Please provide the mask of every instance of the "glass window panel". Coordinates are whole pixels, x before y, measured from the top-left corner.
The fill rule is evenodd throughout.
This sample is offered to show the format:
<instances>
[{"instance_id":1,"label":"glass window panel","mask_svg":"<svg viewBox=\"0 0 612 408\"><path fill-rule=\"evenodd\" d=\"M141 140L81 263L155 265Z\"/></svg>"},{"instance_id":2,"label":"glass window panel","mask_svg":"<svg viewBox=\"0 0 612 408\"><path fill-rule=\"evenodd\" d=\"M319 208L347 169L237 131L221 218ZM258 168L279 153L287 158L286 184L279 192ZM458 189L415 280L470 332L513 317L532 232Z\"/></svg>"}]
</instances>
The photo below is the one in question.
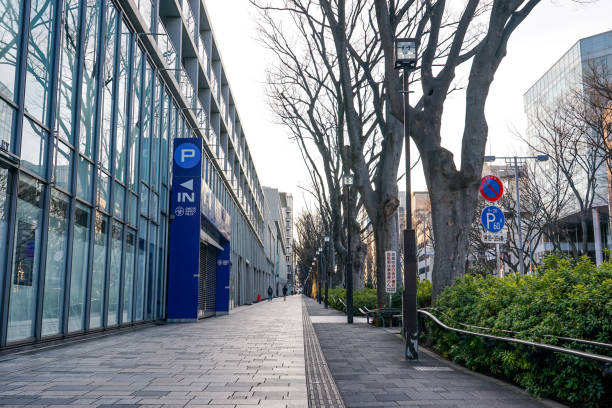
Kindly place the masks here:
<instances>
[{"instance_id":1,"label":"glass window panel","mask_svg":"<svg viewBox=\"0 0 612 408\"><path fill-rule=\"evenodd\" d=\"M123 300L122 323L132 322L132 313L133 297L135 257L136 241L135 231L128 229L126 236L126 244L124 280L123 289Z\"/></svg>"},{"instance_id":2,"label":"glass window panel","mask_svg":"<svg viewBox=\"0 0 612 408\"><path fill-rule=\"evenodd\" d=\"M148 209L149 189L144 185L142 185L141 188L140 200L141 206L141 214L147 216L148 214Z\"/></svg>"},{"instance_id":3,"label":"glass window panel","mask_svg":"<svg viewBox=\"0 0 612 408\"><path fill-rule=\"evenodd\" d=\"M157 220L158 218L158 213L159 211L158 206L159 198L157 194L153 193L151 193L151 211L150 215L153 220Z\"/></svg>"},{"instance_id":4,"label":"glass window panel","mask_svg":"<svg viewBox=\"0 0 612 408\"><path fill-rule=\"evenodd\" d=\"M21 21L23 0L6 0L1 3L3 11L0 15L0 48L2 51L0 54L0 92L12 100L16 100L17 96L14 89L16 77L17 47L19 43L19 36L21 28L23 25Z\"/></svg>"},{"instance_id":5,"label":"glass window panel","mask_svg":"<svg viewBox=\"0 0 612 408\"><path fill-rule=\"evenodd\" d=\"M167 92L165 92L162 115L161 124L161 161L162 165L161 172L161 179L163 183L168 183L168 139L168 122L169 110L168 108L170 101L169 97L167 96Z\"/></svg>"},{"instance_id":6,"label":"glass window panel","mask_svg":"<svg viewBox=\"0 0 612 408\"><path fill-rule=\"evenodd\" d=\"M14 117L15 109L11 105L7 104L4 100L0 99L0 150L9 151L14 152L12 141L12 132L14 121ZM2 89L2 82L0 82L0 92ZM0 64L0 72L2 72L2 67ZM0 34L2 30L0 27ZM0 44L2 42L0 39Z\"/></svg>"},{"instance_id":7,"label":"glass window panel","mask_svg":"<svg viewBox=\"0 0 612 408\"><path fill-rule=\"evenodd\" d=\"M67 258L66 260L66 255L68 240L69 204L69 197L66 195L56 190L52 190L49 212L49 219L47 249L43 305L42 328L42 336L60 333L62 328L61 328L64 293L64 282Z\"/></svg>"},{"instance_id":8,"label":"glass window panel","mask_svg":"<svg viewBox=\"0 0 612 408\"><path fill-rule=\"evenodd\" d=\"M132 225L136 225L138 217L138 198L135 194L130 194L131 199L130 200L130 222Z\"/></svg>"},{"instance_id":9,"label":"glass window panel","mask_svg":"<svg viewBox=\"0 0 612 408\"><path fill-rule=\"evenodd\" d=\"M61 50L61 74L59 79L57 119L59 136L70 142L74 146L72 127L73 119L73 100L74 78L76 71L77 40L79 21L79 0L66 0L64 17L62 29L63 43Z\"/></svg>"},{"instance_id":10,"label":"glass window panel","mask_svg":"<svg viewBox=\"0 0 612 408\"><path fill-rule=\"evenodd\" d=\"M109 278L109 300L107 322L107 326L112 326L118 324L119 302L121 265L122 249L123 225L117 222L113 222L111 245L111 258Z\"/></svg>"},{"instance_id":11,"label":"glass window panel","mask_svg":"<svg viewBox=\"0 0 612 408\"><path fill-rule=\"evenodd\" d=\"M10 212L11 194L11 181L12 177L10 172L5 168L0 166L0 242L8 242L8 224ZM2 245L0 248L0 282L4 282L7 252L7 245Z\"/></svg>"},{"instance_id":12,"label":"glass window panel","mask_svg":"<svg viewBox=\"0 0 612 408\"><path fill-rule=\"evenodd\" d=\"M138 180L139 158L140 158L138 150L139 146L141 122L140 113L142 97L141 93L142 89L142 70L143 56L140 47L135 47L135 64L133 68L134 75L133 79L132 104L132 129L130 137L130 165L129 184L131 188L136 189Z\"/></svg>"},{"instance_id":13,"label":"glass window panel","mask_svg":"<svg viewBox=\"0 0 612 408\"><path fill-rule=\"evenodd\" d=\"M96 66L99 53L97 49L98 30L101 1L97 0L86 0L86 13L84 31L84 60L82 78L81 104L80 121L80 152L90 158L93 158L93 150L95 130L94 126L95 116L95 98L97 85Z\"/></svg>"},{"instance_id":14,"label":"glass window panel","mask_svg":"<svg viewBox=\"0 0 612 408\"><path fill-rule=\"evenodd\" d=\"M104 63L102 103L103 114L101 124L100 146L99 159L100 165L107 170L110 170L111 144L111 134L113 127L112 121L113 103L113 90L115 78L115 45L117 38L117 30L118 14L115 8L110 1L107 1L108 6L106 26L105 45L105 56Z\"/></svg>"},{"instance_id":15,"label":"glass window panel","mask_svg":"<svg viewBox=\"0 0 612 408\"><path fill-rule=\"evenodd\" d=\"M164 258L166 243L166 216L161 216L160 232L158 250L158 268L157 291L156 311L157 315L154 318L165 318L164 308L165 302L164 298L165 293L166 271L166 263L164 262Z\"/></svg>"},{"instance_id":16,"label":"glass window panel","mask_svg":"<svg viewBox=\"0 0 612 408\"><path fill-rule=\"evenodd\" d=\"M147 221L141 217L140 220L140 227L138 235L138 255L137 264L136 287L136 304L135 321L143 320L144 300L145 278L146 257Z\"/></svg>"},{"instance_id":17,"label":"glass window panel","mask_svg":"<svg viewBox=\"0 0 612 408\"><path fill-rule=\"evenodd\" d=\"M22 174L19 180L17 203L16 225L15 229L12 278L10 282L10 295L8 330L7 340L12 341L27 338L34 336L34 322L40 259L41 230L42 212L42 184L38 181Z\"/></svg>"},{"instance_id":18,"label":"glass window panel","mask_svg":"<svg viewBox=\"0 0 612 408\"><path fill-rule=\"evenodd\" d=\"M47 141L47 137L48 133L32 121L27 118L24 118L23 125L21 151L21 160L23 167L41 176L45 176L45 172Z\"/></svg>"},{"instance_id":19,"label":"glass window panel","mask_svg":"<svg viewBox=\"0 0 612 408\"><path fill-rule=\"evenodd\" d=\"M150 185L154 191L158 191L159 157L159 142L160 144L159 126L162 114L161 110L162 108L162 99L159 92L163 91L163 85L161 85L156 87L155 91L154 112L154 118L152 135L151 144L151 159L152 163L151 170L151 180Z\"/></svg>"},{"instance_id":20,"label":"glass window panel","mask_svg":"<svg viewBox=\"0 0 612 408\"><path fill-rule=\"evenodd\" d=\"M89 327L94 328L101 327L102 323L103 310L104 306L104 288L107 253L107 239L109 231L109 222L108 217L97 211L96 215L94 231L94 249L91 294L91 299L90 320Z\"/></svg>"},{"instance_id":21,"label":"glass window panel","mask_svg":"<svg viewBox=\"0 0 612 408\"><path fill-rule=\"evenodd\" d=\"M77 195L78 197L92 203L93 177L93 165L88 161L79 155L78 175L77 188Z\"/></svg>"},{"instance_id":22,"label":"glass window panel","mask_svg":"<svg viewBox=\"0 0 612 408\"><path fill-rule=\"evenodd\" d=\"M60 141L57 141L56 162L54 168L55 185L70 192L71 190L72 151L67 145Z\"/></svg>"},{"instance_id":23,"label":"glass window panel","mask_svg":"<svg viewBox=\"0 0 612 408\"><path fill-rule=\"evenodd\" d=\"M168 209L167 198L168 197L167 192L167 187L163 185L162 184L161 192L160 205L160 209L162 213L168 213Z\"/></svg>"},{"instance_id":24,"label":"glass window panel","mask_svg":"<svg viewBox=\"0 0 612 408\"><path fill-rule=\"evenodd\" d=\"M31 5L29 30L30 28L27 59L25 94L24 104L25 110L31 114L42 123L47 123L47 113L49 101L50 81L50 73L52 72L53 52L52 45L53 45L54 7L55 2L47 0L32 0Z\"/></svg>"},{"instance_id":25,"label":"glass window panel","mask_svg":"<svg viewBox=\"0 0 612 408\"><path fill-rule=\"evenodd\" d=\"M98 181L97 202L98 206L102 209L109 211L109 176L100 170L98 172Z\"/></svg>"},{"instance_id":26,"label":"glass window panel","mask_svg":"<svg viewBox=\"0 0 612 408\"><path fill-rule=\"evenodd\" d=\"M113 213L117 218L124 219L125 197L125 192L126 194L125 188L116 182L115 181L114 194L114 202L113 209L114 207Z\"/></svg>"},{"instance_id":27,"label":"glass window panel","mask_svg":"<svg viewBox=\"0 0 612 408\"><path fill-rule=\"evenodd\" d=\"M74 229L71 277L70 282L70 298L68 328L69 332L84 329L84 317L86 298L85 300L86 293L88 270L90 231L90 225L91 209L79 203L77 203L74 216Z\"/></svg>"},{"instance_id":28,"label":"glass window panel","mask_svg":"<svg viewBox=\"0 0 612 408\"><path fill-rule=\"evenodd\" d=\"M146 319L152 319L154 315L155 295L156 269L156 264L155 260L156 256L157 228L158 227L151 223L149 225L149 238L148 267L147 290L147 298Z\"/></svg>"},{"instance_id":29,"label":"glass window panel","mask_svg":"<svg viewBox=\"0 0 612 408\"><path fill-rule=\"evenodd\" d=\"M115 172L115 177L119 180L125 182L126 164L127 153L125 144L126 140L126 128L127 114L126 109L128 93L126 91L128 83L128 76L130 60L130 47L131 33L122 20L121 22L120 51L118 61L118 76L117 99L116 130L114 150Z\"/></svg>"},{"instance_id":30,"label":"glass window panel","mask_svg":"<svg viewBox=\"0 0 612 408\"><path fill-rule=\"evenodd\" d=\"M143 122L141 140L140 165L140 176L145 182L149 182L150 150L150 135L152 120L152 97L153 83L152 70L149 62L145 59L144 93L143 100L143 110L142 114Z\"/></svg>"}]
</instances>

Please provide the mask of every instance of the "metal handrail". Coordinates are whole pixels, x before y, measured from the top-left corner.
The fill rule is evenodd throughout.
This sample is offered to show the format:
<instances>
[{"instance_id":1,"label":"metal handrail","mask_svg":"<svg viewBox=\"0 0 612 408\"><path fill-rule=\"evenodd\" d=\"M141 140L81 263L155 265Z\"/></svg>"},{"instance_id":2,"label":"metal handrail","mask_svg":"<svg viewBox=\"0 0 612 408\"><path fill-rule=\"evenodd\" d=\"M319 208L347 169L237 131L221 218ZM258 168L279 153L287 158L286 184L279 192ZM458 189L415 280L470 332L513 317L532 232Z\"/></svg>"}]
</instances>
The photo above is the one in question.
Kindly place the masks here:
<instances>
[{"instance_id":1,"label":"metal handrail","mask_svg":"<svg viewBox=\"0 0 612 408\"><path fill-rule=\"evenodd\" d=\"M451 327L445 324L432 314L420 308L418 312L429 317L437 324L444 329L463 334L472 335L479 337L519 344L530 346L537 348L549 350L554 352L558 352L589 359L604 363L608 365L612 364L612 357L575 350L542 343L537 343L532 341L480 333L470 331Z\"/></svg>"},{"instance_id":2,"label":"metal handrail","mask_svg":"<svg viewBox=\"0 0 612 408\"><path fill-rule=\"evenodd\" d=\"M595 346L607 348L612 348L612 344L588 340L560 336L545 334L541 337L554 338L564 341L575 342ZM520 332L510 330L500 329L494 329L482 326L472 325L454 321L456 323L464 327L476 328L477 329L491 331L498 330L505 333L520 334ZM440 309L434 308L425 308L432 310L438 310Z\"/></svg>"}]
</instances>

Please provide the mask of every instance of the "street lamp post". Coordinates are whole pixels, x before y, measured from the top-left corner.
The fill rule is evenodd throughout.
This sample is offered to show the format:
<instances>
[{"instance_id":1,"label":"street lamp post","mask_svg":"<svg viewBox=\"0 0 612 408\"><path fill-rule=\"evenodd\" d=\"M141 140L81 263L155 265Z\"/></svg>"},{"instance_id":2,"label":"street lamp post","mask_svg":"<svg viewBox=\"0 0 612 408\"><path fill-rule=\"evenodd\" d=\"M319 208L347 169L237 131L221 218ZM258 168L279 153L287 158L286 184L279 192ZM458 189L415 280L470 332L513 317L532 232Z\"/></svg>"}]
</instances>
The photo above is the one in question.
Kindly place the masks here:
<instances>
[{"instance_id":1,"label":"street lamp post","mask_svg":"<svg viewBox=\"0 0 612 408\"><path fill-rule=\"evenodd\" d=\"M328 248L330 240L330 237L326 235L324 238L325 245L324 249L325 253L325 288L324 303L326 310L328 307L328 299L329 279L329 272L330 274L329 267L330 257Z\"/></svg>"},{"instance_id":2,"label":"street lamp post","mask_svg":"<svg viewBox=\"0 0 612 408\"><path fill-rule=\"evenodd\" d=\"M323 300L323 294L322 290L323 286L323 275L322 277L323 271L322 267L323 265L323 253L321 245L318 250L318 260L319 280L319 304L321 304Z\"/></svg>"},{"instance_id":3,"label":"street lamp post","mask_svg":"<svg viewBox=\"0 0 612 408\"><path fill-rule=\"evenodd\" d=\"M418 332L417 299L417 271L416 238L415 232L412 226L411 189L409 124L409 73L416 68L417 60L417 44L415 39L407 38L396 38L395 43L395 69L402 69L403 83L403 93L404 116L404 130L406 173L406 227L403 232L404 252L404 291L402 304L403 314L403 330L405 338L405 357L410 360L418 360Z\"/></svg>"},{"instance_id":4,"label":"street lamp post","mask_svg":"<svg viewBox=\"0 0 612 408\"><path fill-rule=\"evenodd\" d=\"M353 174L348 173L343 176L343 184L346 188L345 192L347 199L346 213L347 221L347 252L346 275L346 297L347 319L347 323L352 324L353 322L353 284L352 269L351 246L351 231L350 224L351 220L350 215L350 188L353 184Z\"/></svg>"},{"instance_id":5,"label":"street lamp post","mask_svg":"<svg viewBox=\"0 0 612 408\"><path fill-rule=\"evenodd\" d=\"M501 156L484 156L484 162L492 162L498 159L504 159L507 165L513 165L514 169L516 196L517 218L517 228L519 243L518 253L519 269L519 273L524 276L525 270L523 255L523 244L521 222L521 212L519 188L519 172L518 167L519 161L522 163L529 159L534 159L538 161L547 161L550 157L547 155L539 155L535 156L507 156L509 157Z\"/></svg>"}]
</instances>

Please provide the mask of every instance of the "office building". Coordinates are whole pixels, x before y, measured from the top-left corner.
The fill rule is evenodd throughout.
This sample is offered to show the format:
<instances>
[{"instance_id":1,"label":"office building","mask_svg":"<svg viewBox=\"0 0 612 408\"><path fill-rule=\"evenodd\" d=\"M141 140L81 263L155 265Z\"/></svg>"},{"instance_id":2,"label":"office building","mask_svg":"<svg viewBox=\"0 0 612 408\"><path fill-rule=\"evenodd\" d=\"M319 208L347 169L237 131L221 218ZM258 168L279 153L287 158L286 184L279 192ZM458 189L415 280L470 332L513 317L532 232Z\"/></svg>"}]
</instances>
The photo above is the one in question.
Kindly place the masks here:
<instances>
[{"instance_id":1,"label":"office building","mask_svg":"<svg viewBox=\"0 0 612 408\"><path fill-rule=\"evenodd\" d=\"M198 317L253 301L255 284L267 267L263 244L263 194L203 0L6 0L0 18L0 257L0 347L129 326L167 317L172 305L167 303L169 246L168 236L174 220L202 208L199 265L192 282L201 289L195 306ZM179 191L172 183L173 140L179 138L201 139L201 204L169 212L170 194ZM214 303L216 287L208 284L222 272L230 285L223 304ZM224 269L215 267L220 247L228 251Z\"/></svg>"},{"instance_id":2,"label":"office building","mask_svg":"<svg viewBox=\"0 0 612 408\"><path fill-rule=\"evenodd\" d=\"M578 40L543 76L534 83L524 95L524 109L528 119L527 132L529 138L534 139L539 125L538 117L544 109L552 109L558 104L563 102L563 98L574 92L585 93L584 81L591 73L594 67L607 67L608 72L612 72L612 30ZM598 158L594 162L603 163L597 168L594 195L591 206L593 211L588 232L589 247L588 251L594 253L596 249L595 236L602 235L608 246L612 245L612 239L608 225L608 194L607 167L600 151L592 151L593 157ZM573 199L564 211L561 221L566 229L572 230L578 243L580 232L580 220L578 214L580 210L577 199ZM578 189L584 196L587 189L585 185L584 176L577 176L574 181ZM535 252L547 253L553 248L549 243L544 242ZM563 244L563 250L569 250L569 244ZM544 168L553 164L545 164Z\"/></svg>"}]
</instances>

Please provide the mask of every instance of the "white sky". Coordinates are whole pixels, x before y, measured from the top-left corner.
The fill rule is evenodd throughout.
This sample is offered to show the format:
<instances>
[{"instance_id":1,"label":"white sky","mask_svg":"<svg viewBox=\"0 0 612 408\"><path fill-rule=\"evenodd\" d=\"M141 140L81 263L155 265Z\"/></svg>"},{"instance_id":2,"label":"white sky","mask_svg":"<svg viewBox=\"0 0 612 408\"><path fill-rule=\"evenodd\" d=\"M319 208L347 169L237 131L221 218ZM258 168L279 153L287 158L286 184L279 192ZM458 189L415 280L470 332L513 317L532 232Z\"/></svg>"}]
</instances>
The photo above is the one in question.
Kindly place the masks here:
<instances>
[{"instance_id":1,"label":"white sky","mask_svg":"<svg viewBox=\"0 0 612 408\"><path fill-rule=\"evenodd\" d=\"M274 116L267 106L265 91L265 70L271 63L271 54L257 41L256 22L256 12L248 0L205 0L209 16L241 120L261 183L293 194L295 211L299 213L308 199L299 186L309 186L309 178L297 145L289 139L289 131L274 121ZM591 4L578 4L570 0L543 0L512 36L508 48L508 53L497 73L489 94L486 111L489 128L489 143L486 154L507 155L520 152L524 148L512 133L512 129L524 131L526 124L523 108L523 95L530 86L579 39L612 29L612 0L600 0ZM442 134L443 145L459 156L464 116L464 94L457 93L450 96L445 105ZM412 184L415 191L427 189L420 165L412 174ZM412 163L418 158L417 150L412 148Z\"/></svg>"}]
</instances>

